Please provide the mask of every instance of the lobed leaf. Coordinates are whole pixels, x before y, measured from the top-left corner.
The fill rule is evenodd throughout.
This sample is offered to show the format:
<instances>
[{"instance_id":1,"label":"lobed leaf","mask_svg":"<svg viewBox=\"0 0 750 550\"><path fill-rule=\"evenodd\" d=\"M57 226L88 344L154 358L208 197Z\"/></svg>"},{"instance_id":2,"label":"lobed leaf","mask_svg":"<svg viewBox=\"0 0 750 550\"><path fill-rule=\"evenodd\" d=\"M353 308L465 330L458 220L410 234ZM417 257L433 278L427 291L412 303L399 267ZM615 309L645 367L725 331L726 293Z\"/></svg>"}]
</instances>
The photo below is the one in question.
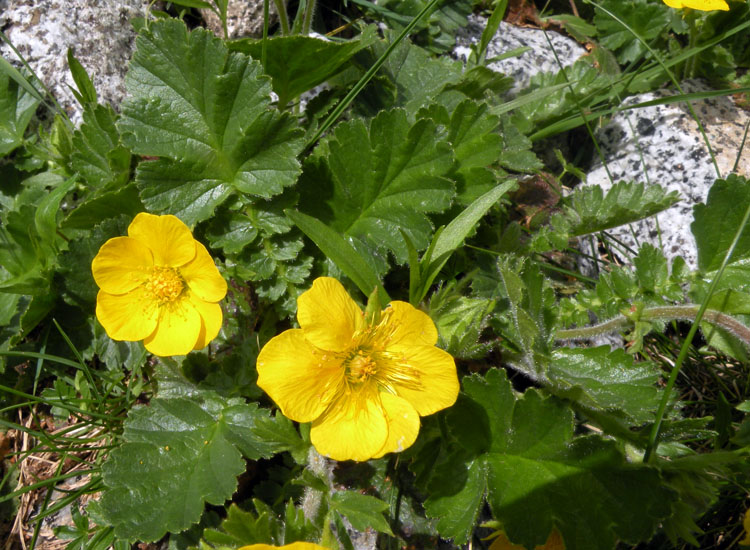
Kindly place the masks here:
<instances>
[{"instance_id":1,"label":"lobed leaf","mask_svg":"<svg viewBox=\"0 0 750 550\"><path fill-rule=\"evenodd\" d=\"M230 53L222 41L203 29L188 32L183 22L170 19L155 22L139 34L126 82L131 97L124 102L118 127L123 136L123 142L136 153L160 158L141 162L136 177L144 204L150 211L174 213L190 225L210 217L217 206L234 193L260 198L270 198L294 183L299 171L297 156L302 147L301 136L293 119L270 108L271 88L258 63L239 53Z\"/></svg>"},{"instance_id":2,"label":"lobed leaf","mask_svg":"<svg viewBox=\"0 0 750 550\"><path fill-rule=\"evenodd\" d=\"M672 492L662 484L657 469L628 463L615 442L594 435L574 437L573 412L556 398L543 398L537 390L527 390L521 397L516 397L503 371L492 369L484 378L476 375L463 379L465 398L447 413L448 429L454 439L453 451L443 455L442 467L457 474L448 484L431 483L432 494L424 504L429 515L441 517L441 533L462 542L469 537L485 492L494 517L501 522L509 539L528 548L543 544L554 526L558 528L568 550L610 550L619 539L629 543L648 539L661 521L671 513ZM467 426L474 426L467 435Z\"/></svg>"},{"instance_id":3,"label":"lobed leaf","mask_svg":"<svg viewBox=\"0 0 750 550\"><path fill-rule=\"evenodd\" d=\"M306 164L300 181L301 209L334 230L372 251L389 249L400 263L407 261L408 251L398 229L403 229L418 248L426 247L433 230L426 213L441 211L448 207L453 196L453 184L446 177L453 163L451 148L438 138L436 125L432 121L422 119L410 125L405 111L399 109L379 114L367 125L364 121L356 120L339 125L330 137L322 141Z\"/></svg>"},{"instance_id":4,"label":"lobed leaf","mask_svg":"<svg viewBox=\"0 0 750 550\"><path fill-rule=\"evenodd\" d=\"M206 392L201 396L169 399L155 398L148 405L132 409L125 423L124 443L112 452L101 470L106 488L97 508L109 524L113 526L117 537L130 540L156 541L168 532L180 532L199 520L205 503L221 504L232 495L237 485L236 477L245 470L244 456L251 459L270 456L288 448L289 443L285 435L280 442L275 433L287 431L291 423L270 418L266 411L238 400L226 400Z\"/></svg>"}]
</instances>

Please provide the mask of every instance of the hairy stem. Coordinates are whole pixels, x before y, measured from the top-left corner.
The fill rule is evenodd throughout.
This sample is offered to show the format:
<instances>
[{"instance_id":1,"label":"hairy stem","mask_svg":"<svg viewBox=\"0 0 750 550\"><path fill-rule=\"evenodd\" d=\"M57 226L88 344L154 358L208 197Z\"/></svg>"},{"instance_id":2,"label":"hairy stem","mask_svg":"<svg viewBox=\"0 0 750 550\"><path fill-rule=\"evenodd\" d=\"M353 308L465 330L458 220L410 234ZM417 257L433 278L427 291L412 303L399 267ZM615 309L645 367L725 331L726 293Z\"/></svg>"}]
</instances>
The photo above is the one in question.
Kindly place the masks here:
<instances>
[{"instance_id":1,"label":"hairy stem","mask_svg":"<svg viewBox=\"0 0 750 550\"><path fill-rule=\"evenodd\" d=\"M631 325L634 319L624 315L620 315L596 325L578 328L557 330L556 336L558 340L573 340L584 339L613 332ZM671 306L657 306L643 309L638 316L638 320L650 321L654 320L669 321L673 320L696 321L700 306L696 304L686 304ZM703 316L703 320L726 330L744 343L746 347L750 350L750 328L731 316L715 310L707 309Z\"/></svg>"}]
</instances>

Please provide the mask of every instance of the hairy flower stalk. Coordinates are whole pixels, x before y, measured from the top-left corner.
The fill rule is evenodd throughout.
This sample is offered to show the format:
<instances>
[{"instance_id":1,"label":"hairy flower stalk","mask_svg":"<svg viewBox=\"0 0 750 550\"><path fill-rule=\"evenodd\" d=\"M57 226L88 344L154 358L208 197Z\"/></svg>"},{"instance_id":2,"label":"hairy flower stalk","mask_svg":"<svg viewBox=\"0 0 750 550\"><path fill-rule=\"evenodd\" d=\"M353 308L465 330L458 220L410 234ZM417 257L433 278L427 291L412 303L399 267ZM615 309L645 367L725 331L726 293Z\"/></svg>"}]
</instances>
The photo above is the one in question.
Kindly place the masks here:
<instances>
[{"instance_id":1,"label":"hairy flower stalk","mask_svg":"<svg viewBox=\"0 0 750 550\"><path fill-rule=\"evenodd\" d=\"M632 324L634 320L631 316L619 315L609 320L595 325L577 328L558 330L555 337L559 340L572 340L587 339L599 335L611 333L627 327ZM647 321L670 321L675 320L692 321L696 319L700 306L693 304L684 305L645 307L638 315L638 320ZM707 309L704 314L702 320L717 326L729 332L742 342L750 350L750 328L733 317L718 311Z\"/></svg>"},{"instance_id":2,"label":"hairy flower stalk","mask_svg":"<svg viewBox=\"0 0 750 550\"><path fill-rule=\"evenodd\" d=\"M456 400L459 388L454 360L448 353L436 347L437 331L433 322L427 315L405 302L395 301L373 318L367 318L337 280L325 277L314 280L313 287L298 298L298 321L301 328L288 330L270 340L262 349L257 360L258 383L280 407L284 415L298 422L311 422L311 442L322 455L338 460L365 460L404 450L414 442L419 430L420 418L452 405Z\"/></svg>"}]
</instances>

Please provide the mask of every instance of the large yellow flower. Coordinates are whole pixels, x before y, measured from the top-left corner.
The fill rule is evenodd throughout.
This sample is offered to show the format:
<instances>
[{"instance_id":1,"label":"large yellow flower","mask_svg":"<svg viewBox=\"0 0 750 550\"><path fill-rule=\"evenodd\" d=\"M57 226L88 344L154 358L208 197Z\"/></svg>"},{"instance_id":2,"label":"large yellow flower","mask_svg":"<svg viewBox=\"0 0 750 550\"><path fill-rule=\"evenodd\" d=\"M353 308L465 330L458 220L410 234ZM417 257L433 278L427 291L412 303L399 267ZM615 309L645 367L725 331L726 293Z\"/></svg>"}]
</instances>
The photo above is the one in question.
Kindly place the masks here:
<instances>
[{"instance_id":1,"label":"large yellow flower","mask_svg":"<svg viewBox=\"0 0 750 550\"><path fill-rule=\"evenodd\" d=\"M725 0L663 0L665 4L673 8L688 8L696 10L705 11L719 10L728 11L729 7Z\"/></svg>"},{"instance_id":2,"label":"large yellow flower","mask_svg":"<svg viewBox=\"0 0 750 550\"><path fill-rule=\"evenodd\" d=\"M415 441L419 430L419 416L428 415L454 404L459 388L454 360L447 352L435 347L438 335L435 325L427 315L405 302L392 301L376 321L370 322L336 279L323 277L315 280L312 287L298 298L297 318L301 328L288 330L270 340L262 349L257 360L258 383L280 407L284 415L298 422L312 422L310 435L312 443L321 454L337 460L353 460L362 461L405 449Z\"/></svg>"},{"instance_id":3,"label":"large yellow flower","mask_svg":"<svg viewBox=\"0 0 750 550\"><path fill-rule=\"evenodd\" d=\"M183 355L194 349L203 349L218 333L222 323L222 312L218 302L226 296L227 286L205 247L194 239L189 228L175 216L139 213L128 226L128 236L112 238L103 244L92 263L92 273L100 290L97 296L96 316L110 337L115 340L138 341L142 339L147 350L158 356Z\"/></svg>"}]
</instances>

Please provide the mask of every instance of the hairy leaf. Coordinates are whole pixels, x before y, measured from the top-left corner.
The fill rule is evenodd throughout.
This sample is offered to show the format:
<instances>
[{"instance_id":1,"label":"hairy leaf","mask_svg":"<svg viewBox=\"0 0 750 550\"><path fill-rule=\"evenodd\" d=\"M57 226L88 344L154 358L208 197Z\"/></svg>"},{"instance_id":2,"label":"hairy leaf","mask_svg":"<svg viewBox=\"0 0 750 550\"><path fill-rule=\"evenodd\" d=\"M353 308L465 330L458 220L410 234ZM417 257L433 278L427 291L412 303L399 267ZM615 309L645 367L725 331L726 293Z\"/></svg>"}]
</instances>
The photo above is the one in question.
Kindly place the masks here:
<instances>
[{"instance_id":1,"label":"hairy leaf","mask_svg":"<svg viewBox=\"0 0 750 550\"><path fill-rule=\"evenodd\" d=\"M306 165L300 184L301 195L300 206L305 213L316 217L332 229L363 244L371 250L386 249L392 252L400 263L407 260L407 249L398 229L404 230L419 249L427 246L433 228L426 214L441 211L448 207L453 195L453 185L446 177L453 163L453 157L449 145L437 139L437 128L432 121L422 119L411 125L403 109L381 113L367 125L361 119L339 125L331 136L320 144Z\"/></svg>"},{"instance_id":2,"label":"hairy leaf","mask_svg":"<svg viewBox=\"0 0 750 550\"><path fill-rule=\"evenodd\" d=\"M607 346L592 348L561 348L555 351L548 367L547 374L555 394L575 401L586 407L622 414L635 424L653 421L654 415L660 401L661 393L656 386L660 373L659 368L650 363L635 363L632 356L620 349L612 350Z\"/></svg>"},{"instance_id":3,"label":"hairy leaf","mask_svg":"<svg viewBox=\"0 0 750 550\"><path fill-rule=\"evenodd\" d=\"M254 197L270 198L294 182L300 169L296 157L301 147L301 137L292 118L270 108L270 86L258 63L239 53L229 53L222 41L203 29L188 32L183 22L171 19L154 22L139 34L136 49L126 80L126 86L131 95L123 105L123 115L118 125L125 143L136 153L160 158L141 162L136 175L143 202L150 211L175 213L190 225L211 216L217 206L235 192Z\"/></svg>"},{"instance_id":4,"label":"hairy leaf","mask_svg":"<svg viewBox=\"0 0 750 550\"><path fill-rule=\"evenodd\" d=\"M677 191L668 191L657 185L648 185L641 183L618 182L606 193L598 186L587 186L576 189L567 199L562 212L553 216L551 222L556 231L565 231L572 237L594 233L636 221L651 216L668 208L680 200Z\"/></svg>"}]
</instances>

